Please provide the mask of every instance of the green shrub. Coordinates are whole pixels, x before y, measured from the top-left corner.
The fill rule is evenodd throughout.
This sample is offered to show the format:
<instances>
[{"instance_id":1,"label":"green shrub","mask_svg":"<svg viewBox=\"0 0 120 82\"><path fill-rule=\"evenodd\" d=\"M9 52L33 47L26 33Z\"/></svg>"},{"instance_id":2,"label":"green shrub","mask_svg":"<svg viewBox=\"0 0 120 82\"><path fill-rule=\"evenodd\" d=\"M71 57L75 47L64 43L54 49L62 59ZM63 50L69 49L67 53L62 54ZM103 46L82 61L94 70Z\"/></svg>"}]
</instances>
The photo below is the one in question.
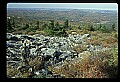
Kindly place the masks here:
<instances>
[{"instance_id":1,"label":"green shrub","mask_svg":"<svg viewBox=\"0 0 120 82\"><path fill-rule=\"evenodd\" d=\"M118 64L118 49L116 48L115 50L114 48L108 53L110 54L109 65L112 66L117 66Z\"/></svg>"}]
</instances>

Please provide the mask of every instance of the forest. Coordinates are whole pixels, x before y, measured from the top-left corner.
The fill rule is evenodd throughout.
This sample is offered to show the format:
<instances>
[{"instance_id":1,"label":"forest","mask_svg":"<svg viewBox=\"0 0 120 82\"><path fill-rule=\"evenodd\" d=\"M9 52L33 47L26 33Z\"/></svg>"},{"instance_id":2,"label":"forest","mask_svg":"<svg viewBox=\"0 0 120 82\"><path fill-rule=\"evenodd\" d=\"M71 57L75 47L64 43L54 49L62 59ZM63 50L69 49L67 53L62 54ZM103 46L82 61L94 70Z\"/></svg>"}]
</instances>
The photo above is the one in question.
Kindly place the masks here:
<instances>
[{"instance_id":1,"label":"forest","mask_svg":"<svg viewBox=\"0 0 120 82\"><path fill-rule=\"evenodd\" d=\"M7 35L7 42L6 40L7 46L7 53L6 57L7 59L7 66L6 64L7 70L7 77L10 78L114 78L118 77L118 12L115 10L105 10L83 9L69 9L49 8L8 8L7 11L6 25Z\"/></svg>"}]
</instances>

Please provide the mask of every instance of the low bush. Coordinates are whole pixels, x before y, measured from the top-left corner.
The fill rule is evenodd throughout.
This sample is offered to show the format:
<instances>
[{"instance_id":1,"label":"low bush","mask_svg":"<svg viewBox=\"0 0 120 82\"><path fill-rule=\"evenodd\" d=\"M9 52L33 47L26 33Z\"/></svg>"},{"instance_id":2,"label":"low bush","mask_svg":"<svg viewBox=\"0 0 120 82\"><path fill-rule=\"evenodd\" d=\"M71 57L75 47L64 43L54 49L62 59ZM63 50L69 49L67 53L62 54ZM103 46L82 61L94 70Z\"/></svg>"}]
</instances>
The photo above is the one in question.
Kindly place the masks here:
<instances>
[{"instance_id":1,"label":"low bush","mask_svg":"<svg viewBox=\"0 0 120 82\"><path fill-rule=\"evenodd\" d=\"M73 59L75 60L67 61L63 61L65 62L61 65L57 66L49 66L49 70L53 72L55 74L64 75L66 79L67 78L113 78L117 77L118 69L117 71L118 67L117 69L118 64L117 61L118 61L117 59L117 55L118 55L116 51L117 50L111 50L111 52L109 51L100 51L100 52L96 54L95 52L91 52L91 55L88 57L82 58L84 59L78 58Z\"/></svg>"},{"instance_id":2,"label":"low bush","mask_svg":"<svg viewBox=\"0 0 120 82\"><path fill-rule=\"evenodd\" d=\"M15 77L15 75L16 75L20 72L18 70L10 66L8 67L7 68L7 76L8 78Z\"/></svg>"}]
</instances>

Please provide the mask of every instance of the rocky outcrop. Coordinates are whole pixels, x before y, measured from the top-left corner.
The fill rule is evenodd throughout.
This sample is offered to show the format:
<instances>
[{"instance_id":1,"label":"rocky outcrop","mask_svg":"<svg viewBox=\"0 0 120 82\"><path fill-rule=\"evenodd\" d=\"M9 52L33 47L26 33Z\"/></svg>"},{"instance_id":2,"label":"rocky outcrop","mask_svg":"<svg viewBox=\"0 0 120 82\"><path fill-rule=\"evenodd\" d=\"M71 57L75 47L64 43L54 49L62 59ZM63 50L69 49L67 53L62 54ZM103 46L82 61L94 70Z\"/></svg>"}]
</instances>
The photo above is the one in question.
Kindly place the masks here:
<instances>
[{"instance_id":1,"label":"rocky outcrop","mask_svg":"<svg viewBox=\"0 0 120 82\"><path fill-rule=\"evenodd\" d=\"M86 39L90 40L90 35L88 34L81 35L77 34L71 34L67 37L53 37L45 36L38 34L32 35L34 36L28 35L14 35L10 33L7 33L7 39L6 44L7 48L6 51L7 65L17 66L16 67L16 68L23 69L24 66L28 66L27 70L28 69L32 69L33 76L34 74L39 75L39 74L44 72L49 73L46 71L48 66L60 64L59 63L66 61L64 60L71 60L75 57L83 57L81 58L88 57L90 55L90 51L95 50L96 50L94 46L90 45L86 45L84 44ZM39 69L39 70L35 72L35 70L33 73L34 67L33 65L32 68L29 64L31 59L31 61L35 59L37 57L41 57L42 59L41 61L37 60L34 62L41 62L41 63L37 65L40 65L42 67L37 69ZM79 53L73 50L73 47L77 45L85 45L87 49L87 51L82 52L84 53ZM32 61L31 63L33 63ZM21 64L21 68L20 66Z\"/></svg>"}]
</instances>

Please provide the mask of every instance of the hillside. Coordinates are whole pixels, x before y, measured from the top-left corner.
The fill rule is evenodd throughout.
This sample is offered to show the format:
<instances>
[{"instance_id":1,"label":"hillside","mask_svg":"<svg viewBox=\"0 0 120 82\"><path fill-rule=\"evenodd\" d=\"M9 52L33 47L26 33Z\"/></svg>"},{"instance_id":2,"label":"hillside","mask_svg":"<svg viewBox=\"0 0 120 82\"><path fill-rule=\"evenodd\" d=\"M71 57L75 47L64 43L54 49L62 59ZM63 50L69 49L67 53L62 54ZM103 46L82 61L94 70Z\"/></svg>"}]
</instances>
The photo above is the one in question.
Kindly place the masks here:
<instances>
[{"instance_id":1,"label":"hillside","mask_svg":"<svg viewBox=\"0 0 120 82\"><path fill-rule=\"evenodd\" d=\"M117 11L109 10L101 10L79 9L63 9L41 8L8 8L7 11L7 28L6 39L7 37L6 46L7 46L6 51L6 59L7 77L10 78L116 78L118 74L118 34L117 27L118 29L117 22L118 22L117 18L118 16Z\"/></svg>"}]
</instances>

